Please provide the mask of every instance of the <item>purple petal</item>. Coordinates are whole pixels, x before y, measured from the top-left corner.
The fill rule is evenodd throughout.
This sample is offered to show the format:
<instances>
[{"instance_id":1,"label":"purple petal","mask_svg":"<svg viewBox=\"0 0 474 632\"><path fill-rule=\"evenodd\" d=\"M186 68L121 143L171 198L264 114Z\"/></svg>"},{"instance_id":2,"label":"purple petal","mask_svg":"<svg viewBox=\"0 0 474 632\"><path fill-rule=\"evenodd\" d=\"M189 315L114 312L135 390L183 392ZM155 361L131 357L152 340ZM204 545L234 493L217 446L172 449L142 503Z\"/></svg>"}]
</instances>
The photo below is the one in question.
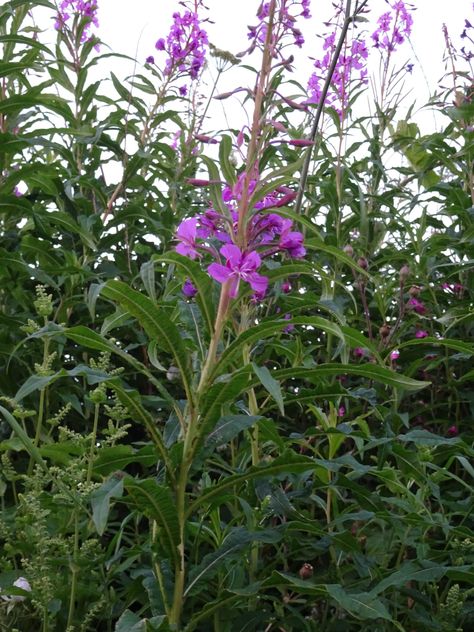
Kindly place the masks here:
<instances>
[{"instance_id":1,"label":"purple petal","mask_svg":"<svg viewBox=\"0 0 474 632\"><path fill-rule=\"evenodd\" d=\"M251 287L257 294L263 298L267 290L268 284L268 278L255 272L249 274L246 280L248 281Z\"/></svg>"},{"instance_id":2,"label":"purple petal","mask_svg":"<svg viewBox=\"0 0 474 632\"><path fill-rule=\"evenodd\" d=\"M220 253L223 255L233 268L239 268L241 264L242 260L242 253L240 249L236 245L232 244L226 244L220 249Z\"/></svg>"},{"instance_id":3,"label":"purple petal","mask_svg":"<svg viewBox=\"0 0 474 632\"><path fill-rule=\"evenodd\" d=\"M197 218L188 218L190 219L183 220L178 227L177 232L177 236L179 239L191 242L194 242L197 232Z\"/></svg>"},{"instance_id":4,"label":"purple petal","mask_svg":"<svg viewBox=\"0 0 474 632\"><path fill-rule=\"evenodd\" d=\"M207 272L219 283L223 283L228 280L232 273L230 269L220 264L214 262L208 266Z\"/></svg>"},{"instance_id":5,"label":"purple petal","mask_svg":"<svg viewBox=\"0 0 474 632\"><path fill-rule=\"evenodd\" d=\"M247 273L251 273L260 267L261 263L260 256L254 251L244 255L241 267L242 272Z\"/></svg>"}]
</instances>

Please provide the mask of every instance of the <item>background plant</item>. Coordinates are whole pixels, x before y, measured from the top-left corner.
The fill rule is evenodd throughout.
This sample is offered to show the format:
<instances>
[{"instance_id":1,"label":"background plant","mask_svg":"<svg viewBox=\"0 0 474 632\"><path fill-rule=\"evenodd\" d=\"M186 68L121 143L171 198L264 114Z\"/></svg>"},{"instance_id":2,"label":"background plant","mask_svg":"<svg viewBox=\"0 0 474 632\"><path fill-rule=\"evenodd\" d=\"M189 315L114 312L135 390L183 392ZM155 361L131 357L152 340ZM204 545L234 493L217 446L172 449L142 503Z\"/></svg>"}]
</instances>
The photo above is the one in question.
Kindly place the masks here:
<instances>
[{"instance_id":1,"label":"background plant","mask_svg":"<svg viewBox=\"0 0 474 632\"><path fill-rule=\"evenodd\" d=\"M215 82L208 97L223 101L241 95L251 123L220 132L210 129L207 98L200 96L205 62L216 65L217 80L240 60L207 44L205 7L199 2L185 2L141 70L124 82L114 75L97 80L95 68L107 69L108 56L96 38L97 7L91 2L9 1L0 10L2 96L0 104L1 306L1 499L0 625L7 630L315 630L468 630L472 624L472 357L472 110L469 74L458 71L454 48L448 47L456 74L455 89L435 98L447 121L442 133L422 134L409 115L400 118L399 70L393 43L409 36L410 7L397 1L377 23L385 35L374 36L382 68L371 114L356 115L371 43L361 30L369 5L349 2L340 8L328 55L317 67L326 85L309 98L290 74L289 47L302 44L300 24L309 15L309 2L276 0L260 4L248 44L257 70L249 69L249 87L223 94ZM41 5L56 17L56 47L45 46L31 11Z\"/></svg>"}]
</instances>

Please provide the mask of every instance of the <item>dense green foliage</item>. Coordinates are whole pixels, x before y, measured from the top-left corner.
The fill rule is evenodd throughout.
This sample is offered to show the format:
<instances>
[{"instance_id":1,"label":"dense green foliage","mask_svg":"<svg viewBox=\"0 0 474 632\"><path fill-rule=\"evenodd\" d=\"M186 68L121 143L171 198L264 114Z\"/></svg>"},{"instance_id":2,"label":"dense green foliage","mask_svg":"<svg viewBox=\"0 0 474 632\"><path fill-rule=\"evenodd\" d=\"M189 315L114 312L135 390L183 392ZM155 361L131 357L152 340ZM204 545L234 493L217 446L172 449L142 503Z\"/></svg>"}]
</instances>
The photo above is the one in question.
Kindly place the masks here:
<instances>
[{"instance_id":1,"label":"dense green foliage","mask_svg":"<svg viewBox=\"0 0 474 632\"><path fill-rule=\"evenodd\" d=\"M369 632L473 630L474 622L473 412L473 200L474 106L464 94L444 95L444 131L422 136L417 126L387 106L374 117L342 120L331 110L313 148L275 142L277 130L264 123L259 132L266 143L258 159L261 195L283 185L297 191L306 150L312 157L301 213L291 204L274 211L293 220L305 234L305 259L268 259L261 272L270 278L268 297L255 303L244 283L216 336L220 287L199 262L175 253L173 236L182 220L221 202L221 181L230 183L247 168L234 154L240 128L216 136L220 150L202 141L204 110L149 64L126 82L107 76L109 53L94 50L94 41L80 42L84 25L77 21L58 33L56 49L45 47L27 15L34 4L55 9L49 2L8 1L0 7L0 328L0 492L2 507L0 522L0 630L54 632L191 630ZM277 68L261 101L261 118L281 121L292 139L307 137L316 108L295 112L292 102L302 101L296 81L287 85L283 70ZM190 278L199 292L187 299L180 288ZM31 591L12 586L19 577L27 578ZM208 63L229 67L233 60L214 57ZM198 187L192 179L209 177L213 184ZM182 129L176 150L171 145L177 129Z\"/></svg>"}]
</instances>

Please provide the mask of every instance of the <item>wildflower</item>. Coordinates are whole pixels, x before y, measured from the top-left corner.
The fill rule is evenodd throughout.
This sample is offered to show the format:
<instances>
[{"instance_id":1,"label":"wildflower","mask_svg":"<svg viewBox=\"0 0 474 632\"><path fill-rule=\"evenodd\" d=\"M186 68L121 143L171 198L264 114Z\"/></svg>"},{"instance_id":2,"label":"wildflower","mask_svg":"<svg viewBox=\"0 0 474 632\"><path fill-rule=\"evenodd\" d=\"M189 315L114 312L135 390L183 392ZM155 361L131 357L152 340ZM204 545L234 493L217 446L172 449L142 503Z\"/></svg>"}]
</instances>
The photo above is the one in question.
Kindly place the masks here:
<instances>
[{"instance_id":1,"label":"wildflower","mask_svg":"<svg viewBox=\"0 0 474 632\"><path fill-rule=\"evenodd\" d=\"M164 73L169 76L176 72L180 75L187 74L193 80L197 79L204 65L208 40L206 31L202 29L200 19L196 10L187 10L182 13L177 12L173 13L173 23L167 38L159 38L155 45L155 49L160 52L166 52L168 57L165 63ZM182 95L182 87L180 90Z\"/></svg>"},{"instance_id":2,"label":"wildflower","mask_svg":"<svg viewBox=\"0 0 474 632\"><path fill-rule=\"evenodd\" d=\"M457 426L455 425L451 425L447 430L447 435L453 437L457 436L459 434L459 430Z\"/></svg>"},{"instance_id":3,"label":"wildflower","mask_svg":"<svg viewBox=\"0 0 474 632\"><path fill-rule=\"evenodd\" d=\"M420 339L427 337L429 336L428 332L424 330L418 329L415 334L415 338Z\"/></svg>"},{"instance_id":4,"label":"wildflower","mask_svg":"<svg viewBox=\"0 0 474 632\"><path fill-rule=\"evenodd\" d=\"M355 349L354 347L353 353L355 357L360 358L364 357L367 354L366 349L360 347L356 347Z\"/></svg>"},{"instance_id":5,"label":"wildflower","mask_svg":"<svg viewBox=\"0 0 474 632\"><path fill-rule=\"evenodd\" d=\"M427 310L426 311L426 307L423 302L419 300L413 297L409 299L407 304L410 309L421 315L425 314Z\"/></svg>"},{"instance_id":6,"label":"wildflower","mask_svg":"<svg viewBox=\"0 0 474 632\"><path fill-rule=\"evenodd\" d=\"M175 248L178 253L193 259L199 256L196 249L197 227L197 218L190 218L182 221L177 230L177 238L181 241Z\"/></svg>"},{"instance_id":7,"label":"wildflower","mask_svg":"<svg viewBox=\"0 0 474 632\"><path fill-rule=\"evenodd\" d=\"M62 30L68 20L74 15L81 21L85 20L86 25L81 35L81 42L84 42L89 39L89 32L91 25L93 25L98 28L99 24L97 16L98 4L93 0L62 0L59 5L59 10L56 19L55 26L56 30Z\"/></svg>"},{"instance_id":8,"label":"wildflower","mask_svg":"<svg viewBox=\"0 0 474 632\"><path fill-rule=\"evenodd\" d=\"M391 12L386 12L380 16L377 22L379 27L373 32L372 37L374 47L391 53L409 37L411 33L413 23L413 19L406 4L402 1L398 1L391 4Z\"/></svg>"},{"instance_id":9,"label":"wildflower","mask_svg":"<svg viewBox=\"0 0 474 632\"><path fill-rule=\"evenodd\" d=\"M286 294L291 292L292 287L289 281L286 281L282 283L281 288L282 292Z\"/></svg>"},{"instance_id":10,"label":"wildflower","mask_svg":"<svg viewBox=\"0 0 474 632\"><path fill-rule=\"evenodd\" d=\"M344 406L342 404L338 409L338 417L343 417L345 415L346 411Z\"/></svg>"},{"instance_id":11,"label":"wildflower","mask_svg":"<svg viewBox=\"0 0 474 632\"><path fill-rule=\"evenodd\" d=\"M291 333L295 328L296 327L292 324L290 324L285 327L284 326L283 332L287 333ZM288 313L289 314L285 314L284 319L286 320L290 320L292 316Z\"/></svg>"},{"instance_id":12,"label":"wildflower","mask_svg":"<svg viewBox=\"0 0 474 632\"><path fill-rule=\"evenodd\" d=\"M240 280L248 282L253 290L261 294L265 294L268 284L268 278L257 273L256 270L261 266L261 260L259 256L256 252L244 253L236 245L230 244L226 244L220 249L220 253L226 260L226 266L214 262L208 268L208 272L214 279L220 283L224 283L230 280L230 295L233 299L237 296Z\"/></svg>"},{"instance_id":13,"label":"wildflower","mask_svg":"<svg viewBox=\"0 0 474 632\"><path fill-rule=\"evenodd\" d=\"M390 354L390 359L392 362L398 360L400 356L400 352L397 350L393 350Z\"/></svg>"},{"instance_id":14,"label":"wildflower","mask_svg":"<svg viewBox=\"0 0 474 632\"><path fill-rule=\"evenodd\" d=\"M182 288L182 291L185 296L189 298L193 298L197 293L197 289L193 284L190 279L186 279L186 280Z\"/></svg>"},{"instance_id":15,"label":"wildflower","mask_svg":"<svg viewBox=\"0 0 474 632\"><path fill-rule=\"evenodd\" d=\"M27 597L23 595L1 595L1 597L4 601L8 602L7 611L7 615L12 610L16 603L23 602ZM31 587L27 579L23 577L19 577L13 584L13 587L18 588L27 592L31 592ZM0 590L1 593L1 587Z\"/></svg>"},{"instance_id":16,"label":"wildflower","mask_svg":"<svg viewBox=\"0 0 474 632\"><path fill-rule=\"evenodd\" d=\"M149 64L154 64L155 61L153 56L151 55L146 58L146 63Z\"/></svg>"}]
</instances>

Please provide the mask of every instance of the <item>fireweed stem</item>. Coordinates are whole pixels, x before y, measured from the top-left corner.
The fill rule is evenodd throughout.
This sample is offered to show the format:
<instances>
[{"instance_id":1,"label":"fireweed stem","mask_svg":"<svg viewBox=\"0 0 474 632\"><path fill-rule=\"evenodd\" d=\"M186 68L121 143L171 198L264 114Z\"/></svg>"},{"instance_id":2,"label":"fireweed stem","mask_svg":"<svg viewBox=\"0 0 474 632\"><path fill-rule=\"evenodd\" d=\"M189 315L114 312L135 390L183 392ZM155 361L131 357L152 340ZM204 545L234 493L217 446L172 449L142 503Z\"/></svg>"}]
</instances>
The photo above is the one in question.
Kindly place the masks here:
<instances>
[{"instance_id":1,"label":"fireweed stem","mask_svg":"<svg viewBox=\"0 0 474 632\"><path fill-rule=\"evenodd\" d=\"M271 0L269 10L268 25L262 59L262 63L258 83L256 87L253 116L251 132L247 155L246 167L241 198L239 203L238 214L238 245L241 249L245 249L247 240L246 235L246 215L248 214L249 192L250 182L255 173L258 161L258 153L257 149L262 125L261 118L263 101L271 69L273 27L276 4L276 0Z\"/></svg>"}]
</instances>

